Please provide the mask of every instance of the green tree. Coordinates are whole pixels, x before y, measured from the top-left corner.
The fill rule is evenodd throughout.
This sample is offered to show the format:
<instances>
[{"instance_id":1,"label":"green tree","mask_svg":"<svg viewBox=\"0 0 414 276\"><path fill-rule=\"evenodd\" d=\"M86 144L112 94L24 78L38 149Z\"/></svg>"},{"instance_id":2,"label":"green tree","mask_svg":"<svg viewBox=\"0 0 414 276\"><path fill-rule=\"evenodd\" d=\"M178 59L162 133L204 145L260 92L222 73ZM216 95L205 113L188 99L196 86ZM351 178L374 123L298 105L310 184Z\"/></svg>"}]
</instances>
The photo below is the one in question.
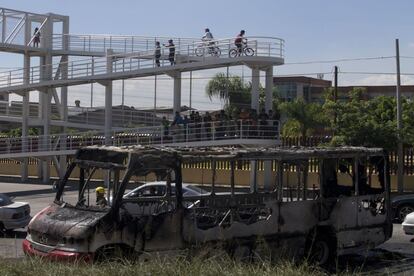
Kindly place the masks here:
<instances>
[{"instance_id":1,"label":"green tree","mask_svg":"<svg viewBox=\"0 0 414 276\"><path fill-rule=\"evenodd\" d=\"M214 98L218 98L224 101L227 107L231 107L240 109L243 108L250 108L251 97L250 93L251 89L251 83L244 83L240 77L236 76L231 76L227 77L227 75L223 73L217 73L207 84L205 90L206 94L210 99Z\"/></svg>"},{"instance_id":2,"label":"green tree","mask_svg":"<svg viewBox=\"0 0 414 276\"><path fill-rule=\"evenodd\" d=\"M375 147L382 147L391 150L395 149L398 140L398 136L396 124L396 103L395 98L382 96L367 100L363 99L364 89L360 88L355 88L349 92L349 101L334 103L331 99L327 99L324 105L325 112L330 118L330 125L335 134L333 141L333 145L345 145ZM412 144L414 140L414 133L413 129L414 125L414 104L410 101L403 99L403 121L404 127L401 134L404 142ZM337 121L332 120L331 115L335 112L337 115Z\"/></svg>"},{"instance_id":3,"label":"green tree","mask_svg":"<svg viewBox=\"0 0 414 276\"><path fill-rule=\"evenodd\" d=\"M326 118L324 114L322 106L318 104L314 103L307 103L302 99L296 99L295 101L282 103L280 106L281 111L287 116L288 120L283 127L283 133L289 135L297 135L301 137L301 145L306 141L306 137L313 131L326 127Z\"/></svg>"},{"instance_id":4,"label":"green tree","mask_svg":"<svg viewBox=\"0 0 414 276\"><path fill-rule=\"evenodd\" d=\"M215 98L219 98L225 102L225 109L231 114L235 114L239 112L242 108L249 109L251 106L251 82L246 83L238 76L231 76L227 77L227 75L223 73L217 73L208 83L205 89L206 94L210 99ZM279 94L278 90L275 86L272 91L273 95L273 111L278 114L280 114L279 105ZM265 89L259 84L259 101L260 109L264 107L265 103Z\"/></svg>"}]
</instances>

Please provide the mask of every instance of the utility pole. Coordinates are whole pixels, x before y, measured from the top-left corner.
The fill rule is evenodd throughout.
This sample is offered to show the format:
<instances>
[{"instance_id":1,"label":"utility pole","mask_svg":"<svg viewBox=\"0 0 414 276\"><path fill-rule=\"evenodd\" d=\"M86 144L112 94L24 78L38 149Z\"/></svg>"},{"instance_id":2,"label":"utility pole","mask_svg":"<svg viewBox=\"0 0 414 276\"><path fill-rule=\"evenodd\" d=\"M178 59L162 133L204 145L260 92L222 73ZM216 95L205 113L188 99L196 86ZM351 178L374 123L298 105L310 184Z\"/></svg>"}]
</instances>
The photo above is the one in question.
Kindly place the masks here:
<instances>
[{"instance_id":1,"label":"utility pole","mask_svg":"<svg viewBox=\"0 0 414 276\"><path fill-rule=\"evenodd\" d=\"M335 103L337 102L338 90L337 92L338 86L338 68L336 65L334 68L334 101Z\"/></svg>"},{"instance_id":2,"label":"utility pole","mask_svg":"<svg viewBox=\"0 0 414 276\"><path fill-rule=\"evenodd\" d=\"M335 104L337 103L338 91L338 68L336 65L334 68L334 92L333 99ZM334 124L333 135L335 135L335 130L337 126L337 114L336 109L335 107L334 114Z\"/></svg>"},{"instance_id":3,"label":"utility pole","mask_svg":"<svg viewBox=\"0 0 414 276\"><path fill-rule=\"evenodd\" d=\"M189 106L191 110L192 108L192 71L190 71L190 89L189 93L190 91L189 96Z\"/></svg>"},{"instance_id":4,"label":"utility pole","mask_svg":"<svg viewBox=\"0 0 414 276\"><path fill-rule=\"evenodd\" d=\"M404 165L403 154L403 147L401 134L402 126L402 113L401 96L400 87L401 83L400 76L400 66L399 43L399 39L396 39L395 43L396 47L396 62L397 84L396 88L397 106L397 131L398 137L397 156L398 160L397 173L397 185L398 193L403 193L404 189L403 182L403 169Z\"/></svg>"}]
</instances>

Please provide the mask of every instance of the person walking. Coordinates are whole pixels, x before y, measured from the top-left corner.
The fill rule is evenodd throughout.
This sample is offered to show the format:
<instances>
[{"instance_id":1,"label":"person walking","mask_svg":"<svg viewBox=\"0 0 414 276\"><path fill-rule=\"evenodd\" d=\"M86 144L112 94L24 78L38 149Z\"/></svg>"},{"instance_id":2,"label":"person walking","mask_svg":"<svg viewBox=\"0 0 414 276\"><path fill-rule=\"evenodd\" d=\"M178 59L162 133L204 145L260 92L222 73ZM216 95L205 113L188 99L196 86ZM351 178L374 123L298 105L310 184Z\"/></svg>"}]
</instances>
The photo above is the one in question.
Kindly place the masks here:
<instances>
[{"instance_id":1,"label":"person walking","mask_svg":"<svg viewBox=\"0 0 414 276\"><path fill-rule=\"evenodd\" d=\"M267 124L268 124L269 116L266 112L265 108L262 108L261 111L258 116L259 130L259 138L263 138L266 136L267 136L268 131Z\"/></svg>"},{"instance_id":2,"label":"person walking","mask_svg":"<svg viewBox=\"0 0 414 276\"><path fill-rule=\"evenodd\" d=\"M172 39L168 40L168 45L163 45L169 49L169 60L171 64L171 65L175 65L176 64L175 59L175 46Z\"/></svg>"},{"instance_id":3,"label":"person walking","mask_svg":"<svg viewBox=\"0 0 414 276\"><path fill-rule=\"evenodd\" d=\"M164 115L161 122L163 129L163 133L164 139L169 136L169 131L170 123L166 118Z\"/></svg>"},{"instance_id":4,"label":"person walking","mask_svg":"<svg viewBox=\"0 0 414 276\"><path fill-rule=\"evenodd\" d=\"M209 112L207 111L205 114L203 119L204 123L204 127L206 135L207 140L210 140L211 138L211 130L212 124L211 126L212 118Z\"/></svg>"},{"instance_id":5,"label":"person walking","mask_svg":"<svg viewBox=\"0 0 414 276\"><path fill-rule=\"evenodd\" d=\"M161 52L161 48L160 43L161 42L157 41L155 43L155 49L154 53L156 66L159 67L160 67L160 62Z\"/></svg>"},{"instance_id":6,"label":"person walking","mask_svg":"<svg viewBox=\"0 0 414 276\"><path fill-rule=\"evenodd\" d=\"M39 30L40 29L36 27L34 31L34 35L33 46L35 47L39 47L40 40L41 34Z\"/></svg>"}]
</instances>

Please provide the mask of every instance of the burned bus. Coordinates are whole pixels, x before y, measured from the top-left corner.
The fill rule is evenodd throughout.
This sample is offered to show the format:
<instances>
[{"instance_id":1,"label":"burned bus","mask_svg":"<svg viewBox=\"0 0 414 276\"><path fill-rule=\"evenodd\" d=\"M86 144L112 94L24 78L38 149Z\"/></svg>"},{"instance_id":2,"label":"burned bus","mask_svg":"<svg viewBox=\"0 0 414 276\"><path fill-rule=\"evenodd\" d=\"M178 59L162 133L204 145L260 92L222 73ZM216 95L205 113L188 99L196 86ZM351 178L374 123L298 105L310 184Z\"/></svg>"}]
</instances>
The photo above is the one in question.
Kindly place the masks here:
<instances>
[{"instance_id":1,"label":"burned bus","mask_svg":"<svg viewBox=\"0 0 414 276\"><path fill-rule=\"evenodd\" d=\"M136 146L124 148L106 147L88 147L79 150L59 184L54 202L35 216L29 224L27 237L23 244L24 253L59 260L79 260L90 261L114 255L129 256L138 256L146 252L166 252L180 250L194 252L209 247L220 248L232 256L250 257L266 246L268 255L308 256L319 264L326 264L336 256L373 248L389 239L392 233L390 201L390 181L387 155L382 149L354 147L330 148L256 148L252 149L224 148L185 148L179 149ZM187 177L183 172L183 167L208 162L211 176L208 193L183 196L183 183ZM270 171L271 181L265 185L260 177L253 177L249 189L239 189L239 183L242 164L263 164L267 162ZM157 180L165 186L161 193L139 194L133 197L126 196L136 178ZM107 178L107 206L95 205L90 182L99 171ZM217 166L219 162L228 164L228 184L225 190L218 191L217 176ZM71 175L78 177L79 189L76 196L68 194L65 188ZM263 173L263 166L250 166L249 174L256 176Z\"/></svg>"}]
</instances>

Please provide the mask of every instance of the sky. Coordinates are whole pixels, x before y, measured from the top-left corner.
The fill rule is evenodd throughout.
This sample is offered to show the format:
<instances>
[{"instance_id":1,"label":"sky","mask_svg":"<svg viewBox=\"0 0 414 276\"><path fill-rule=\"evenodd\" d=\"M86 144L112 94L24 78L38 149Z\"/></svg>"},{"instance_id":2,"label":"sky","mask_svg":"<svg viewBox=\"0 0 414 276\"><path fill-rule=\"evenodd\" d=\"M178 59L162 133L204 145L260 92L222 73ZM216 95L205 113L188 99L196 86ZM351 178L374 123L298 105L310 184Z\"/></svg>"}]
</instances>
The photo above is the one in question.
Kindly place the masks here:
<instances>
[{"instance_id":1,"label":"sky","mask_svg":"<svg viewBox=\"0 0 414 276\"><path fill-rule=\"evenodd\" d=\"M395 56L395 38L400 40L402 84L414 84L414 47L413 17L414 1L410 0L349 0L345 1L319 0L259 0L195 1L185 0L175 1L119 0L115 1L101 0L73 0L69 1L57 0L39 0L35 1L19 0L1 0L0 6L7 8L40 13L50 12L70 16L70 34L112 34L185 37L201 37L206 27L210 28L215 38L233 37L242 29L246 30L246 36L261 36L278 37L285 40L285 64L274 68L274 75L304 75L316 77L316 73L324 73L324 79L333 80L332 72L335 65L339 66L339 85L395 85L395 76L386 73L395 73L395 58L367 60L365 58ZM127 81L128 104L151 106L153 95L153 79ZM219 101L214 101L211 105L209 99L204 96L204 87L208 77L213 75L216 71L200 71L195 74L200 78L193 81L193 106L200 108L207 108L219 106ZM171 81L164 78L158 87L159 105L170 105L172 97ZM86 105L90 104L90 86L70 88L70 99L79 98ZM12 67L21 66L21 59L0 54L1 67ZM103 104L103 89L95 87L93 105ZM246 68L233 68L231 73L248 77L252 73ZM188 104L189 84L183 79L183 104ZM344 59L354 59L363 58L358 61L338 61ZM115 105L120 102L118 97L114 101Z\"/></svg>"}]
</instances>

